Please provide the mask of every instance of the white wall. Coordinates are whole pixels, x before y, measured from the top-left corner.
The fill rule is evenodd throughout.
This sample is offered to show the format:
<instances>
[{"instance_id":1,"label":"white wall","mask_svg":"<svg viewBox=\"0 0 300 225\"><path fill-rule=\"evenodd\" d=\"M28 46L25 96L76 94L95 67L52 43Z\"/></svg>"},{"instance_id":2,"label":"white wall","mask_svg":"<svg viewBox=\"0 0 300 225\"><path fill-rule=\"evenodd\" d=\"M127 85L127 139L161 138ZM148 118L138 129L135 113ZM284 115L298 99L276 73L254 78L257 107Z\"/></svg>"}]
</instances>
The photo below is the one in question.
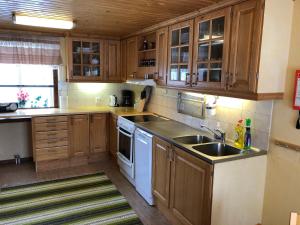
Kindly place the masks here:
<instances>
[{"instance_id":1,"label":"white wall","mask_svg":"<svg viewBox=\"0 0 300 225\"><path fill-rule=\"evenodd\" d=\"M31 123L29 122L19 122L15 123L0 123L0 160L4 160L13 159L15 154L19 154L22 158L32 157L32 153L31 128Z\"/></svg>"},{"instance_id":2,"label":"white wall","mask_svg":"<svg viewBox=\"0 0 300 225\"><path fill-rule=\"evenodd\" d=\"M300 213L300 153L276 146L272 143L268 157L268 164L266 186L265 195L264 214L263 225L288 225L291 211L295 211ZM293 16L292 34L287 73L283 74L286 80L285 93L284 100L275 102L273 114L272 128L271 139L279 139L293 144L300 145L300 131L295 128L298 112L292 109L294 85L295 70L300 69L300 0L295 1Z\"/></svg>"}]
</instances>

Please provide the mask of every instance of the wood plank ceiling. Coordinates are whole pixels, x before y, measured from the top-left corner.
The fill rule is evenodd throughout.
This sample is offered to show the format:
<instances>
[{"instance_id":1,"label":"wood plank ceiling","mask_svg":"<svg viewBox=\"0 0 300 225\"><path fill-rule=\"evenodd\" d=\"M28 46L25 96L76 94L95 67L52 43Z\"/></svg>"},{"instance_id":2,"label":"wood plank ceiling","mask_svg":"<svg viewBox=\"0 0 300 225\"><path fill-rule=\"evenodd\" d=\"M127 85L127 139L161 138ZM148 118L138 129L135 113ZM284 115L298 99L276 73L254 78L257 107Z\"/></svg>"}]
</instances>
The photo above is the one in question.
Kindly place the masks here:
<instances>
[{"instance_id":1,"label":"wood plank ceiling","mask_svg":"<svg viewBox=\"0 0 300 225\"><path fill-rule=\"evenodd\" d=\"M120 37L155 24L199 9L213 4L221 0L0 0L0 28L13 29L29 29L24 27L12 24L12 12L24 15L28 15L40 17L73 20L77 21L77 27L71 32L98 35L103 35ZM44 30L41 28L30 28L31 31Z\"/></svg>"}]
</instances>

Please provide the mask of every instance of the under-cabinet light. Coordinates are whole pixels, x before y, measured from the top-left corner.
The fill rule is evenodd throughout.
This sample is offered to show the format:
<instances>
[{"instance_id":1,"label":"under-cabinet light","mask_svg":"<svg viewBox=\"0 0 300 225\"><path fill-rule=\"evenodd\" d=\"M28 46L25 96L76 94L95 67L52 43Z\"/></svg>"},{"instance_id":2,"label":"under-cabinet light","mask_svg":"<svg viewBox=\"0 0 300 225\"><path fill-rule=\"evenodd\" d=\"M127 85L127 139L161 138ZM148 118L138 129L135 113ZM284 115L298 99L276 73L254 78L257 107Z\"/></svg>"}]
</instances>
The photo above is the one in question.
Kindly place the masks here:
<instances>
[{"instance_id":1,"label":"under-cabinet light","mask_svg":"<svg viewBox=\"0 0 300 225\"><path fill-rule=\"evenodd\" d=\"M13 21L15 24L31 26L44 27L48 28L67 29L71 29L75 27L75 23L72 21L60 20L43 18L26 16L13 14Z\"/></svg>"}]
</instances>

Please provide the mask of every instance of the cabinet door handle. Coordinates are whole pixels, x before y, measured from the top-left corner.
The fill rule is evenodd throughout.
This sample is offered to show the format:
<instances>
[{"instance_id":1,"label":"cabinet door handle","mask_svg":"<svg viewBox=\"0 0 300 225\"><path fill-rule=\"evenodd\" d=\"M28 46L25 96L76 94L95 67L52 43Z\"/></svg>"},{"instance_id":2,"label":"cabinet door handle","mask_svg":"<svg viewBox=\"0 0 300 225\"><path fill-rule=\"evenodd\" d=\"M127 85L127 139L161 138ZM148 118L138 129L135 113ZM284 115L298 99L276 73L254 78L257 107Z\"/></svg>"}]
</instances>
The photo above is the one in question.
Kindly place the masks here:
<instances>
[{"instance_id":1,"label":"cabinet door handle","mask_svg":"<svg viewBox=\"0 0 300 225\"><path fill-rule=\"evenodd\" d=\"M159 78L159 72L155 72L154 75L154 79L156 82Z\"/></svg>"},{"instance_id":2,"label":"cabinet door handle","mask_svg":"<svg viewBox=\"0 0 300 225\"><path fill-rule=\"evenodd\" d=\"M198 79L199 73L195 74L197 73L193 73L193 78L192 76L193 83L191 83L195 86L197 86L198 82L199 77Z\"/></svg>"},{"instance_id":3,"label":"cabinet door handle","mask_svg":"<svg viewBox=\"0 0 300 225\"><path fill-rule=\"evenodd\" d=\"M229 80L229 87L232 88L233 86L233 81L234 77L233 79L233 73L230 73Z\"/></svg>"},{"instance_id":4,"label":"cabinet door handle","mask_svg":"<svg viewBox=\"0 0 300 225\"><path fill-rule=\"evenodd\" d=\"M167 145L166 149L167 151L167 157L168 161L171 161L171 154L170 156L171 151L170 153L170 149Z\"/></svg>"},{"instance_id":5,"label":"cabinet door handle","mask_svg":"<svg viewBox=\"0 0 300 225\"><path fill-rule=\"evenodd\" d=\"M186 73L186 80L185 85L188 86L190 85L191 78L190 73Z\"/></svg>"},{"instance_id":6,"label":"cabinet door handle","mask_svg":"<svg viewBox=\"0 0 300 225\"><path fill-rule=\"evenodd\" d=\"M225 74L225 86L226 90L228 90L229 80L229 74L227 71Z\"/></svg>"}]
</instances>

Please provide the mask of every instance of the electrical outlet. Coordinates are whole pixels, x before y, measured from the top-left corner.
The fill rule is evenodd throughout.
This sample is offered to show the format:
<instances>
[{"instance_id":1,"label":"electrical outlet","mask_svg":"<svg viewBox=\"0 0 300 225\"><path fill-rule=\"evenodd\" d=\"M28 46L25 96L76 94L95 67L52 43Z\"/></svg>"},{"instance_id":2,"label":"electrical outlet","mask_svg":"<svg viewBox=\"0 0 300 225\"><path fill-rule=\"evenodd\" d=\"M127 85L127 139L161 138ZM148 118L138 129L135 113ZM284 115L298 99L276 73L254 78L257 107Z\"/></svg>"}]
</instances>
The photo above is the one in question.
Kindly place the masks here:
<instances>
[{"instance_id":1,"label":"electrical outlet","mask_svg":"<svg viewBox=\"0 0 300 225\"><path fill-rule=\"evenodd\" d=\"M101 103L101 97L96 97L95 100L97 106L99 106Z\"/></svg>"}]
</instances>

